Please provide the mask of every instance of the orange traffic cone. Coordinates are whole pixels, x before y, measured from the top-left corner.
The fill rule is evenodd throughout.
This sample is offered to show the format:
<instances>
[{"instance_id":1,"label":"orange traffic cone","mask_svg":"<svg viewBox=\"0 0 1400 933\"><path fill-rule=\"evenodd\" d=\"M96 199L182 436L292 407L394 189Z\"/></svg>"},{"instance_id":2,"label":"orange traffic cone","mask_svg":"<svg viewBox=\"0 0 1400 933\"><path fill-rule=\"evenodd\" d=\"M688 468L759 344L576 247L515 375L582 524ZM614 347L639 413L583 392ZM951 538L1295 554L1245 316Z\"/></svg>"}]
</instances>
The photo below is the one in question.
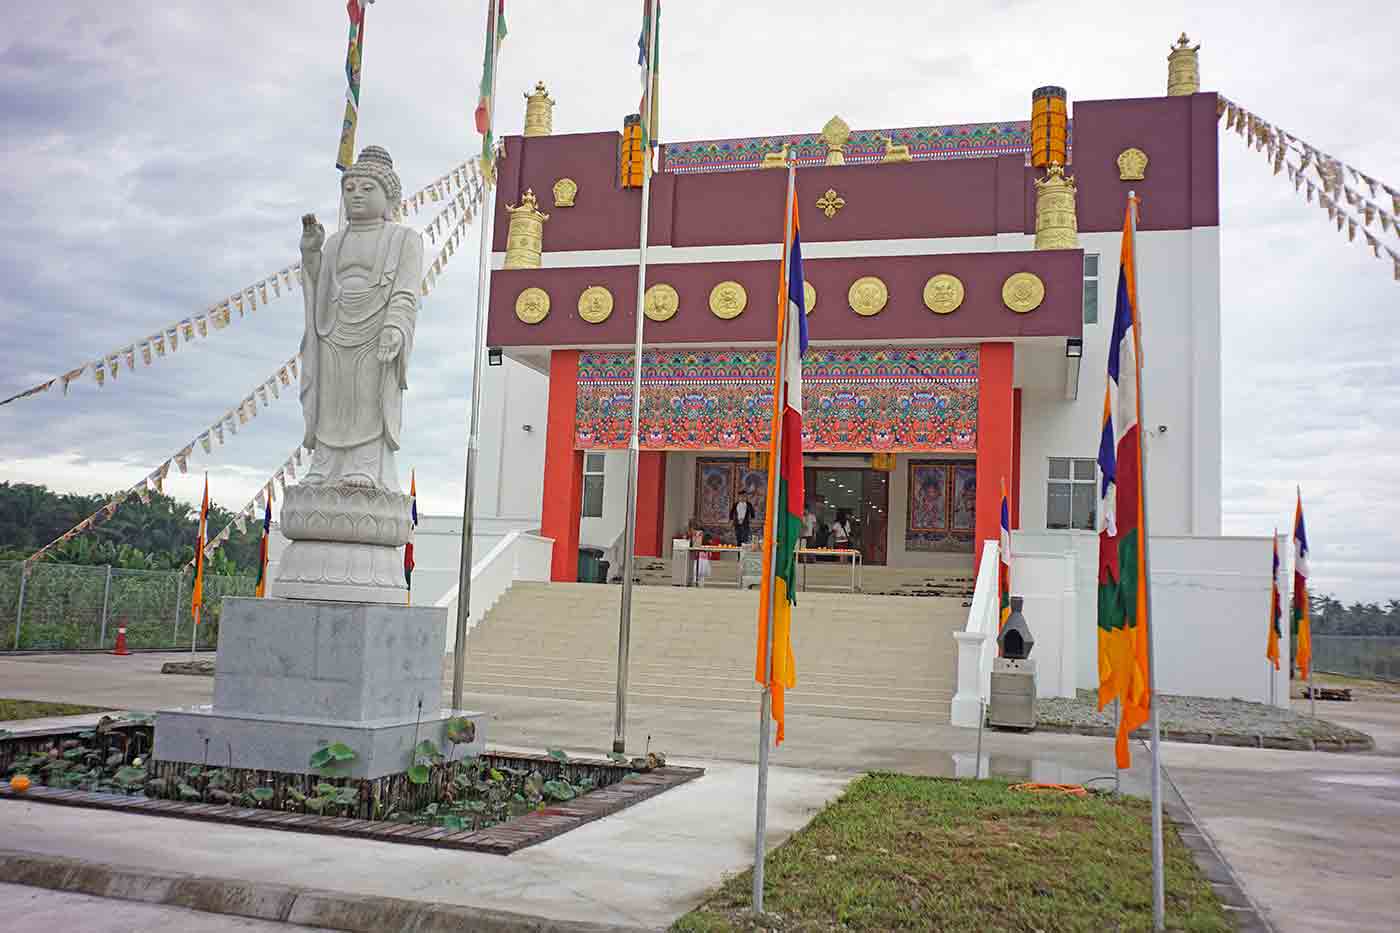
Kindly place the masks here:
<instances>
[{"instance_id":1,"label":"orange traffic cone","mask_svg":"<svg viewBox=\"0 0 1400 933\"><path fill-rule=\"evenodd\" d=\"M125 656L131 654L127 647L126 630L126 626L120 626L117 631L117 636L115 646L112 655Z\"/></svg>"}]
</instances>

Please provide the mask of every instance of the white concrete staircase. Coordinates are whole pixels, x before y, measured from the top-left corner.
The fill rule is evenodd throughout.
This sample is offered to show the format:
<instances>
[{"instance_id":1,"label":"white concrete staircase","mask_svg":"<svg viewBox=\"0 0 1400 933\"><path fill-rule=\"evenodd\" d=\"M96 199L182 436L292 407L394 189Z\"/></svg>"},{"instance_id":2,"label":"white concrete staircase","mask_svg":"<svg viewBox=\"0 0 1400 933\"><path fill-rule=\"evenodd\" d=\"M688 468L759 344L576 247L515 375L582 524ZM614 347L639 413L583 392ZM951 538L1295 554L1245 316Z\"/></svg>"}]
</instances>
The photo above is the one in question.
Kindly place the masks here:
<instances>
[{"instance_id":1,"label":"white concrete staircase","mask_svg":"<svg viewBox=\"0 0 1400 933\"><path fill-rule=\"evenodd\" d=\"M864 719L947 722L955 680L956 649L951 633L967 622L961 599L931 597L916 599L836 593L803 593L796 611L794 645L798 668L798 687L788 694L789 711ZM614 695L620 587L612 585L517 582L468 636L466 686L472 692L612 702ZM725 709L753 709L757 689L752 676L758 594L719 587L691 588L641 586L634 588L629 700L633 703Z\"/></svg>"}]
</instances>

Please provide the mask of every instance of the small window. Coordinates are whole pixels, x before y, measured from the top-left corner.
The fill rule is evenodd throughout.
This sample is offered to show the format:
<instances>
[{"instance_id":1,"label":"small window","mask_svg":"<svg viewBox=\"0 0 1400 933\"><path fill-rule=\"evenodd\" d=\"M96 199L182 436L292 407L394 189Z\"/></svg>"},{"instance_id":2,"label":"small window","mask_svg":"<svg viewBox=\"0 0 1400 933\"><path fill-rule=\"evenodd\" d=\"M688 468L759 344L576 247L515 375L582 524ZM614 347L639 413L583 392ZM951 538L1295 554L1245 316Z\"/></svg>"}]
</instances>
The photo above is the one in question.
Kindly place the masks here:
<instances>
[{"instance_id":1,"label":"small window","mask_svg":"<svg viewBox=\"0 0 1400 933\"><path fill-rule=\"evenodd\" d=\"M1083 310L1083 324L1095 324L1098 320L1099 255L1095 253L1086 253L1084 257Z\"/></svg>"},{"instance_id":2,"label":"small window","mask_svg":"<svg viewBox=\"0 0 1400 933\"><path fill-rule=\"evenodd\" d=\"M1095 460L1089 459L1050 458L1047 488L1047 514L1046 525L1048 529L1096 530L1097 476Z\"/></svg>"},{"instance_id":3,"label":"small window","mask_svg":"<svg viewBox=\"0 0 1400 933\"><path fill-rule=\"evenodd\" d=\"M603 499L605 455L601 453L585 453L582 504L582 516L588 518L602 518L603 508Z\"/></svg>"}]
</instances>

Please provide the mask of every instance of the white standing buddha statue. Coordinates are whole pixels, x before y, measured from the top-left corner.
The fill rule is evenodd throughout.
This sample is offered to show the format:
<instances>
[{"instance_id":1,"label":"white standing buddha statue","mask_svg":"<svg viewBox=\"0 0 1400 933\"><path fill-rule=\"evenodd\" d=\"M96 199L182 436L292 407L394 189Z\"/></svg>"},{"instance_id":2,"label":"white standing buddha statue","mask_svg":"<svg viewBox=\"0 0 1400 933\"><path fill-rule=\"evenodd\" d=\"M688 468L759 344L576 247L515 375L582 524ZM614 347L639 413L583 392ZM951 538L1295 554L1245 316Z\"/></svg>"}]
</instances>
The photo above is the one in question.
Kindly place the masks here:
<instances>
[{"instance_id":1,"label":"white standing buddha statue","mask_svg":"<svg viewBox=\"0 0 1400 933\"><path fill-rule=\"evenodd\" d=\"M346 228L328 237L312 215L304 218L301 245L306 325L302 345L301 398L305 422L304 446L313 454L303 485L350 485L401 492L394 454L400 447L408 359L412 350L423 261L422 237L415 229L389 220L401 196L401 183L386 149L367 145L341 179Z\"/></svg>"}]
</instances>

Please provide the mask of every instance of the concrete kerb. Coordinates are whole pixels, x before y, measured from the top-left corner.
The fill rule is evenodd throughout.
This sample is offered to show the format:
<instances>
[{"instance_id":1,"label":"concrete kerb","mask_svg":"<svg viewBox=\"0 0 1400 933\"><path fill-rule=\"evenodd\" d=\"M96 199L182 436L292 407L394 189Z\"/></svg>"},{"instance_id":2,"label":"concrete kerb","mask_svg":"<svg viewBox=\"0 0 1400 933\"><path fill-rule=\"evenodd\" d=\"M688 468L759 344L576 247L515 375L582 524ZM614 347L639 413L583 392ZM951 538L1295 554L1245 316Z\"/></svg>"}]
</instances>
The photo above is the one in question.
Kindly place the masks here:
<instances>
[{"instance_id":1,"label":"concrete kerb","mask_svg":"<svg viewBox=\"0 0 1400 933\"><path fill-rule=\"evenodd\" d=\"M638 933L642 928L542 918L482 908L421 902L373 895L361 895L194 875L134 869L76 859L0 850L0 881L62 891L192 909L212 913L362 933L398 930L407 933L431 933L468 930L478 933Z\"/></svg>"}]
</instances>

